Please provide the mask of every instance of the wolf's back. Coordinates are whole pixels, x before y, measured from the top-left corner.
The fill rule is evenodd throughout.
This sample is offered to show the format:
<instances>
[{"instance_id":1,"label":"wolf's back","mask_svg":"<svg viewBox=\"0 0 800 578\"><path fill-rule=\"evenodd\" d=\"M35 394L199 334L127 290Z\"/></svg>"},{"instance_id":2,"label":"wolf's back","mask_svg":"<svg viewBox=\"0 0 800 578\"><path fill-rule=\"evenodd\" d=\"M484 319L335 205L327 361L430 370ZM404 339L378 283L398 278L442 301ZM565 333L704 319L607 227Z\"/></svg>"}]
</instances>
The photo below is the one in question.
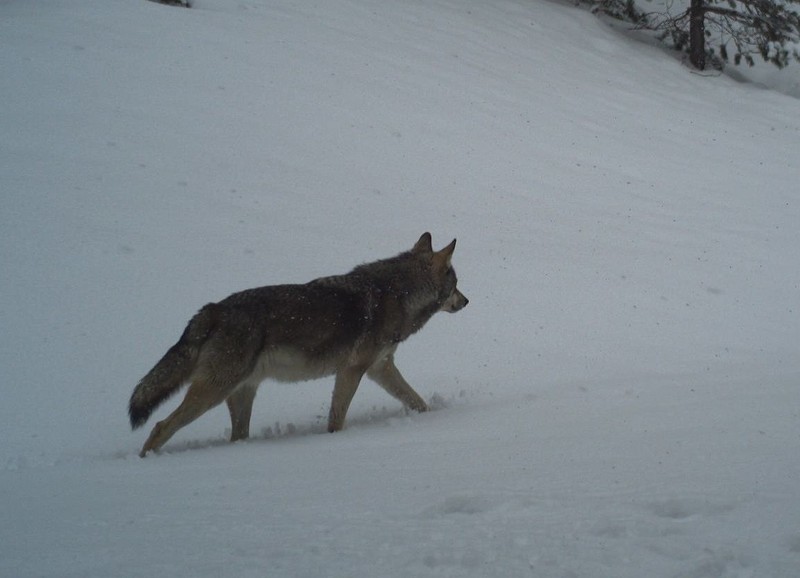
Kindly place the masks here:
<instances>
[{"instance_id":1,"label":"wolf's back","mask_svg":"<svg viewBox=\"0 0 800 578\"><path fill-rule=\"evenodd\" d=\"M192 318L178 342L172 346L156 365L142 378L133 391L129 404L129 415L132 428L136 429L145 423L155 409L168 398L179 390L182 385L187 382L196 364L199 352L203 344L216 327L215 305L211 304L206 306Z\"/></svg>"}]
</instances>

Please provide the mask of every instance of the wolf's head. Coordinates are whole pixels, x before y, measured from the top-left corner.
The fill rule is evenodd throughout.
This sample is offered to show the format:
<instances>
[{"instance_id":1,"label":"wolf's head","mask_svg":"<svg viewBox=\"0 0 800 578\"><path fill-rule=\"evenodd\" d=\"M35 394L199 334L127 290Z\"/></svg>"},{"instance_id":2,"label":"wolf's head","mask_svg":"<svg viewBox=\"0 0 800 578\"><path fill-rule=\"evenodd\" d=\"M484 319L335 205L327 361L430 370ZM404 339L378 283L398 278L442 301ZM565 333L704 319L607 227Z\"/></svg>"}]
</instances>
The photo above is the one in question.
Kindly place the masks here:
<instances>
[{"instance_id":1,"label":"wolf's head","mask_svg":"<svg viewBox=\"0 0 800 578\"><path fill-rule=\"evenodd\" d=\"M457 288L457 277L451 263L452 256L456 245L455 238L447 247L435 253L432 248L432 236L426 232L419 239L412 250L414 254L431 260L432 271L438 294L439 310L454 313L464 308L470 302Z\"/></svg>"}]
</instances>

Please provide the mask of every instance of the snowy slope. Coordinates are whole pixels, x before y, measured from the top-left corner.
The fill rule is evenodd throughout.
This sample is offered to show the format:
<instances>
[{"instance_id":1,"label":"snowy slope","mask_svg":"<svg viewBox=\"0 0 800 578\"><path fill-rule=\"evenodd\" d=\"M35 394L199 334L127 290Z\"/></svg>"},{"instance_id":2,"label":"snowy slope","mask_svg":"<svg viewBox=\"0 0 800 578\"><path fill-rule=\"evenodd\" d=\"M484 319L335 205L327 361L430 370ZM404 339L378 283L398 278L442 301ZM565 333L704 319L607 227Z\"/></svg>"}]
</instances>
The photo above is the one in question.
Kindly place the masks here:
<instances>
[{"instance_id":1,"label":"snowy slope","mask_svg":"<svg viewBox=\"0 0 800 578\"><path fill-rule=\"evenodd\" d=\"M794 577L800 567L800 232L797 194L800 124L797 99L727 78L695 75L659 49L638 44L572 5L522 0L292 2L288 0L198 0L191 11L131 0L15 0L0 3L0 296L0 364L5 401L0 406L0 576L277 576ZM345 432L322 436L331 380L295 385L263 384L253 414L254 440L226 444L227 412L220 407L177 434L161 456L135 457L151 426L175 406L168 402L142 431L129 432L126 409L129 393L201 305L248 286L308 280L407 249L427 229L438 248L458 237L454 262L470 305L458 315L437 317L398 351L398 366L438 411L412 416L367 380L356 395Z\"/></svg>"}]
</instances>

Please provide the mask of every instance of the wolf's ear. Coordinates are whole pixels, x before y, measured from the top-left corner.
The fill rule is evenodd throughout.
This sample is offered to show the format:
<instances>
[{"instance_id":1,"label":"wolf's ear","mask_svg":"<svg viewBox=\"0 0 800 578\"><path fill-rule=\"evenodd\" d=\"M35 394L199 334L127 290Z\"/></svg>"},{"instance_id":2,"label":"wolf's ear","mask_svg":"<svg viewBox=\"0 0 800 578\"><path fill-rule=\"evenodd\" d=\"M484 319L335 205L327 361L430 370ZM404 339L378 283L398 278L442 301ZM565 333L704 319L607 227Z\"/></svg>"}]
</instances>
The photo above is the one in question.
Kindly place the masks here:
<instances>
[{"instance_id":1,"label":"wolf's ear","mask_svg":"<svg viewBox=\"0 0 800 578\"><path fill-rule=\"evenodd\" d=\"M430 232L425 232L419 239L416 243L411 252L418 253L428 253L432 252L432 240Z\"/></svg>"},{"instance_id":2,"label":"wolf's ear","mask_svg":"<svg viewBox=\"0 0 800 578\"><path fill-rule=\"evenodd\" d=\"M452 257L456 244L456 239L454 239L448 246L434 254L434 263L435 267L443 269L448 269L451 265L451 261Z\"/></svg>"}]
</instances>

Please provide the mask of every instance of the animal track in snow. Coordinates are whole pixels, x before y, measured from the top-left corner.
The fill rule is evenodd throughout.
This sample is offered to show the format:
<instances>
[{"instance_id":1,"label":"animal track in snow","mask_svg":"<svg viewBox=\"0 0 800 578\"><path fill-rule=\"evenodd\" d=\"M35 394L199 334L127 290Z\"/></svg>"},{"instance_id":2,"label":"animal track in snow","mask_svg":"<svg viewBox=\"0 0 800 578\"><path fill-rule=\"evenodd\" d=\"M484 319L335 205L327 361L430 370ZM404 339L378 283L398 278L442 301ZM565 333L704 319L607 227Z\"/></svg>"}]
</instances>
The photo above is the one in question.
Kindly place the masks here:
<instances>
[{"instance_id":1,"label":"animal track in snow","mask_svg":"<svg viewBox=\"0 0 800 578\"><path fill-rule=\"evenodd\" d=\"M493 508L489 499L484 496L474 495L455 495L446 498L443 502L434 505L427 508L423 511L423 516L433 518L458 514L463 515L470 515L481 514Z\"/></svg>"},{"instance_id":2,"label":"animal track in snow","mask_svg":"<svg viewBox=\"0 0 800 578\"><path fill-rule=\"evenodd\" d=\"M731 511L736 508L736 504L728 502L720 502L716 503L706 500L687 498L680 499L676 498L673 498L652 502L648 505L648 509L656 516L660 518L675 520L683 520L698 515L702 516L723 514Z\"/></svg>"},{"instance_id":3,"label":"animal track in snow","mask_svg":"<svg viewBox=\"0 0 800 578\"><path fill-rule=\"evenodd\" d=\"M796 554L800 554L800 534L799 534L792 537L789 541L789 551Z\"/></svg>"}]
</instances>

